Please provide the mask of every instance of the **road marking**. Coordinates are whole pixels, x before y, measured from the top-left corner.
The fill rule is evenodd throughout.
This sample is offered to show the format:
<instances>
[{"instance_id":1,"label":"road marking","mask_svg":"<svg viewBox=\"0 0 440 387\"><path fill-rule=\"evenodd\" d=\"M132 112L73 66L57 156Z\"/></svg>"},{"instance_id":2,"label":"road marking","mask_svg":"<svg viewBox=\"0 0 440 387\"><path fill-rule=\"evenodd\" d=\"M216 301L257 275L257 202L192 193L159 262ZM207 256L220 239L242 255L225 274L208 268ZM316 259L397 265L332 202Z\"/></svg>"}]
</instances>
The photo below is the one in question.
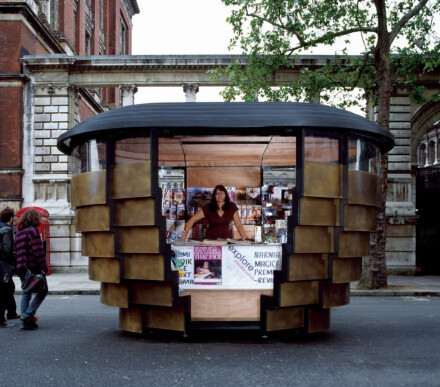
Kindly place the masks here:
<instances>
[{"instance_id":1,"label":"road marking","mask_svg":"<svg viewBox=\"0 0 440 387\"><path fill-rule=\"evenodd\" d=\"M430 298L424 297L402 297L405 299L409 301L431 301Z\"/></svg>"}]
</instances>

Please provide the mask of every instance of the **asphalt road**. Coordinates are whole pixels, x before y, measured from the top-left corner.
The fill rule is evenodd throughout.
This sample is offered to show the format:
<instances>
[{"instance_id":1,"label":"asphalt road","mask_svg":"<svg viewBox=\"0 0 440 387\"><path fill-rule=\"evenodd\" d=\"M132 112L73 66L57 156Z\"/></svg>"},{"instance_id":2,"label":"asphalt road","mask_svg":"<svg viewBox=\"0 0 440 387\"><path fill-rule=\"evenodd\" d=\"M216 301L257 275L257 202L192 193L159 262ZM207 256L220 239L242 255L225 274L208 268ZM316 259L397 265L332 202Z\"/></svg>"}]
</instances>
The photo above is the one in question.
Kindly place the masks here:
<instances>
[{"instance_id":1,"label":"asphalt road","mask_svg":"<svg viewBox=\"0 0 440 387\"><path fill-rule=\"evenodd\" d=\"M156 386L180 385L185 386L242 386L303 385L374 386L407 385L440 386L440 298L386 297L356 297L349 305L332 310L331 329L325 333L306 338L294 336L264 340L254 334L244 332L221 334L212 332L186 340L156 336L145 338L124 333L118 329L118 309L99 304L99 296L49 296L39 309L40 329L36 331L19 331L18 326L0 330L0 386L34 385L107 386L119 385Z\"/></svg>"}]
</instances>

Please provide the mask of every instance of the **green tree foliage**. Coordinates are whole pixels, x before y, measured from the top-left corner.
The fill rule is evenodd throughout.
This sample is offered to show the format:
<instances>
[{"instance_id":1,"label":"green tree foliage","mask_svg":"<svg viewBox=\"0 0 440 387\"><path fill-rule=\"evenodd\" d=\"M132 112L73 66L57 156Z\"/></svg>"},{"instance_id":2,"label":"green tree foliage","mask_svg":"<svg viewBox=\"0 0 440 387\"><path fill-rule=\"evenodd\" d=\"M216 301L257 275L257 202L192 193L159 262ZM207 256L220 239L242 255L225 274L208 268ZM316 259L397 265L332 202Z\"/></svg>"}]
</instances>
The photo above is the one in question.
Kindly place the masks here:
<instances>
[{"instance_id":1,"label":"green tree foliage","mask_svg":"<svg viewBox=\"0 0 440 387\"><path fill-rule=\"evenodd\" d=\"M378 103L378 85L385 75L379 70L386 65L390 81L390 70L398 76L392 81L399 85L405 85L417 102L426 102L422 88L414 86L418 76L440 65L440 46L439 37L435 32L435 19L440 19L440 2L436 0L403 0L397 1L373 0L347 0L343 1L327 0L221 0L233 9L228 20L233 28L234 35L230 47L239 46L250 62L244 67L237 62L215 72L219 75L227 75L231 80L231 85L222 92L224 99L230 101L240 98L246 101L254 101L259 98L270 101L286 101L291 99L309 102L314 102L319 94L322 102L345 108L364 102L349 97L355 88L361 88ZM330 46L337 43L339 47L345 46L336 53L335 60L320 69L302 68L296 82L280 84L275 77L278 70L293 68L294 56L309 52L312 48L324 45ZM347 56L347 48L353 37L362 45L359 56ZM382 66L380 57L381 51L389 57Z\"/></svg>"},{"instance_id":2,"label":"green tree foliage","mask_svg":"<svg viewBox=\"0 0 440 387\"><path fill-rule=\"evenodd\" d=\"M232 84L222 92L224 99L230 101L240 98L246 101L254 101L259 98L270 101L284 101L291 100L313 102L319 97L321 102L346 108L352 105L365 105L364 99L350 97L353 90L360 87L369 101L377 106L377 123L385 129L389 127L391 89L404 87L418 103L426 102L424 88L416 83L422 74L440 68L440 42L439 38L440 0L221 0L232 9L228 22L233 26L234 35L230 47L239 46L248 60L246 66L236 62L213 73L218 76L228 76ZM370 241L371 256L364 260L364 273L362 281L367 288L378 288L386 285L385 238L385 212L387 155L382 157L382 208L376 219L376 232ZM319 68L302 68L296 80L287 84L278 82L277 75L284 69L292 69L295 56L310 52L313 48L324 45L329 47L342 42L343 47L327 65ZM349 56L347 52L350 42L354 37L361 41L358 56Z\"/></svg>"}]
</instances>

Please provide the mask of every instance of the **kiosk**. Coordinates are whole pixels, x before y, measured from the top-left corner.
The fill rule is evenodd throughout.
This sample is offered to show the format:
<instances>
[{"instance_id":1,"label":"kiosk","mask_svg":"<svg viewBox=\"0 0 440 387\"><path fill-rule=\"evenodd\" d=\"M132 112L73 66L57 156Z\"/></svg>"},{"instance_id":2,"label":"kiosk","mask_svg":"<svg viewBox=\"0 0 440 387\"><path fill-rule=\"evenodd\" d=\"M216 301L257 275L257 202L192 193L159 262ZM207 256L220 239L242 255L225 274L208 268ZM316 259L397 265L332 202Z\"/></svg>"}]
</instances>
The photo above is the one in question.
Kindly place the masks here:
<instances>
[{"instance_id":1,"label":"kiosk","mask_svg":"<svg viewBox=\"0 0 440 387\"><path fill-rule=\"evenodd\" d=\"M368 255L370 233L375 231L375 213L382 204L380 167L381 153L388 152L394 145L393 136L369 120L336 108L315 104L289 103L167 103L134 105L109 111L90 118L69 130L58 139L59 150L72 156L71 202L76 209L76 231L82 233L82 254L89 257L89 279L101 282L101 303L120 308L119 326L126 331L141 333L146 330L159 329L188 333L195 329L243 328L258 329L263 333L293 329L312 333L327 330L330 324L330 308L349 303L349 283L360 278L362 257ZM249 242L202 240L207 225L201 222L193 227L188 243L178 242L185 223L198 208L209 200L213 187L219 184L226 186L230 197L237 205Z\"/></svg>"}]
</instances>

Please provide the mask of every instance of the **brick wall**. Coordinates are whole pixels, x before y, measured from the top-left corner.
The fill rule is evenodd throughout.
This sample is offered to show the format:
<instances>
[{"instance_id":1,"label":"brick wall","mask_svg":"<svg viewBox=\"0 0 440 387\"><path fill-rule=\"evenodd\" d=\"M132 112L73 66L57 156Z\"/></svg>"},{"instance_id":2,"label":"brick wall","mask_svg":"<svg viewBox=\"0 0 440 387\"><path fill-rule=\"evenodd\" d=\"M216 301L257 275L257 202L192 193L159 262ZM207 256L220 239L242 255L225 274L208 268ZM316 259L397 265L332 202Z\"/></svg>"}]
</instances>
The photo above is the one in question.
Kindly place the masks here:
<instances>
[{"instance_id":1,"label":"brick wall","mask_svg":"<svg viewBox=\"0 0 440 387\"><path fill-rule=\"evenodd\" d=\"M73 46L75 45L75 29L74 20L75 22L74 15L74 0L65 0L63 1L59 1L59 32L65 35Z\"/></svg>"}]
</instances>

